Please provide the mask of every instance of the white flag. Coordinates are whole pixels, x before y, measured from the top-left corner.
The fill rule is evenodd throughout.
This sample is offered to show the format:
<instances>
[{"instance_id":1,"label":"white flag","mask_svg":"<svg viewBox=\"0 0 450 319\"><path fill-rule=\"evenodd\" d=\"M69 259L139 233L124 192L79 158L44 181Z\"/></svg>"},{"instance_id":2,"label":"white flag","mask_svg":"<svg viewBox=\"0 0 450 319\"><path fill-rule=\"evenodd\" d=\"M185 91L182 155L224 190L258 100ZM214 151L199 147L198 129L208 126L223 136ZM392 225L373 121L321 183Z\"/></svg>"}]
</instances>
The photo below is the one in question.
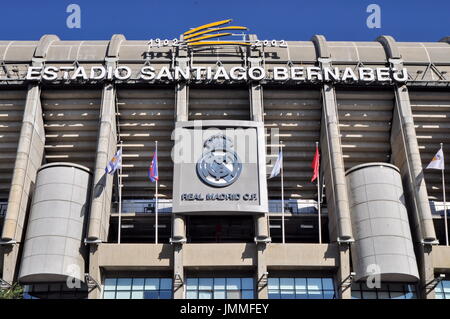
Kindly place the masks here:
<instances>
[{"instance_id":1,"label":"white flag","mask_svg":"<svg viewBox=\"0 0 450 319\"><path fill-rule=\"evenodd\" d=\"M113 175L116 170L121 167L122 163L122 148L120 148L115 154L111 160L107 165L105 169L105 172L109 174Z\"/></svg>"},{"instance_id":2,"label":"white flag","mask_svg":"<svg viewBox=\"0 0 450 319\"><path fill-rule=\"evenodd\" d=\"M274 177L280 174L282 162L283 159L282 152L280 151L277 158L276 162L273 168L270 176L269 179Z\"/></svg>"},{"instance_id":3,"label":"white flag","mask_svg":"<svg viewBox=\"0 0 450 319\"><path fill-rule=\"evenodd\" d=\"M436 154L426 168L429 169L436 169L443 170L444 168L444 156L442 148L436 153Z\"/></svg>"}]
</instances>

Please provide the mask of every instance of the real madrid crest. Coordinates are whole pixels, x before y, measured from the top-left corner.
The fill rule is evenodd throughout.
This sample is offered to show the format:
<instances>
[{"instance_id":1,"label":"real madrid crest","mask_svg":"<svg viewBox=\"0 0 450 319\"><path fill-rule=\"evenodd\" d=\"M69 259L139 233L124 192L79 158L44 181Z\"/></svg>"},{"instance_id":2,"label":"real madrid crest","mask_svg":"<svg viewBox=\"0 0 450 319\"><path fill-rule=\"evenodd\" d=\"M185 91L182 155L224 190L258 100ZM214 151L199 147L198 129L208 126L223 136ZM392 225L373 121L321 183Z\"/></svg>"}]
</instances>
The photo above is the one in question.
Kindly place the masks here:
<instances>
[{"instance_id":1,"label":"real madrid crest","mask_svg":"<svg viewBox=\"0 0 450 319\"><path fill-rule=\"evenodd\" d=\"M233 144L231 139L222 134L218 134L211 137L205 141L203 153L201 158L197 164L197 173L200 179L206 184L215 187L222 187L229 186L237 180L242 170L242 165L240 160L233 148Z\"/></svg>"}]
</instances>

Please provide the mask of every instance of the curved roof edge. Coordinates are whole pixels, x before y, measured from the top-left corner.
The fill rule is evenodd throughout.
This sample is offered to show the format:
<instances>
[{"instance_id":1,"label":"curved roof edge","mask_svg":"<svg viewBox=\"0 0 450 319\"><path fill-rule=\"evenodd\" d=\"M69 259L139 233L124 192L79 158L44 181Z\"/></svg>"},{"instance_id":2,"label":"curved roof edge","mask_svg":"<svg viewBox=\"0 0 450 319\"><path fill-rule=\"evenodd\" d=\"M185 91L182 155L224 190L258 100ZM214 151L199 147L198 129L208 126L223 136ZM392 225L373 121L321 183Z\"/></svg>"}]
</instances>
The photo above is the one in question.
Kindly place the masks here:
<instances>
[{"instance_id":1,"label":"curved roof edge","mask_svg":"<svg viewBox=\"0 0 450 319\"><path fill-rule=\"evenodd\" d=\"M315 61L319 58L331 58L332 63L343 64L386 64L391 57L401 59L407 65L427 65L432 64L450 66L450 37L445 37L437 42L397 42L392 36L384 35L379 37L374 41L327 41L324 35L314 35L310 41L285 41L286 46L264 46L266 63L284 63L288 61L294 61L306 63ZM151 58L163 63L170 62L173 46L152 47L147 40L127 40L123 34L114 34L109 41L67 41L61 40L55 35L44 35L39 41L0 41L0 62L31 64L33 58L39 58L46 59L49 63L84 62L104 63L106 58L116 58L123 63L144 63L148 57L145 53L152 52L157 53ZM220 55L224 53L221 59L230 61L243 59L242 51L232 47L226 47L211 55ZM204 50L202 55L193 55L198 61L207 63L210 59Z\"/></svg>"}]
</instances>

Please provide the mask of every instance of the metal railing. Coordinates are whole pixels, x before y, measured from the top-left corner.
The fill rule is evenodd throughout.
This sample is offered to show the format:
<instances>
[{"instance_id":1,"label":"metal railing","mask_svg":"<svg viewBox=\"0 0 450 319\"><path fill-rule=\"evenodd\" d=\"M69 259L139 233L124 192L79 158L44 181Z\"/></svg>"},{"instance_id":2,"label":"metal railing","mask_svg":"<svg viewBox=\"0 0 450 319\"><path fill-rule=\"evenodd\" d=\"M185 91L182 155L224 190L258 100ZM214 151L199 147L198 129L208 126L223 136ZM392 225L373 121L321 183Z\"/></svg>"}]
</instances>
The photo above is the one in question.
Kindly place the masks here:
<instances>
[{"instance_id":1,"label":"metal railing","mask_svg":"<svg viewBox=\"0 0 450 319\"><path fill-rule=\"evenodd\" d=\"M122 213L152 214L155 213L155 200L122 200ZM172 213L172 199L158 199L158 213ZM118 213L118 203L113 203L113 213Z\"/></svg>"},{"instance_id":2,"label":"metal railing","mask_svg":"<svg viewBox=\"0 0 450 319\"><path fill-rule=\"evenodd\" d=\"M314 200L284 200L285 209L284 209L285 213L298 214L317 214L318 210L317 209L317 202ZM269 213L280 213L281 215L282 209L282 200L269 200ZM326 214L326 210L324 211L321 212Z\"/></svg>"},{"instance_id":3,"label":"metal railing","mask_svg":"<svg viewBox=\"0 0 450 319\"><path fill-rule=\"evenodd\" d=\"M122 200L122 213L127 213L150 214L155 213L155 200ZM293 214L317 214L317 202L314 200L285 200L285 212ZM158 213L172 213L172 199L160 199L158 202ZM269 200L269 213L281 213L282 209L281 210L282 200ZM113 213L118 213L118 203L113 203ZM326 210L322 212L326 214Z\"/></svg>"}]
</instances>

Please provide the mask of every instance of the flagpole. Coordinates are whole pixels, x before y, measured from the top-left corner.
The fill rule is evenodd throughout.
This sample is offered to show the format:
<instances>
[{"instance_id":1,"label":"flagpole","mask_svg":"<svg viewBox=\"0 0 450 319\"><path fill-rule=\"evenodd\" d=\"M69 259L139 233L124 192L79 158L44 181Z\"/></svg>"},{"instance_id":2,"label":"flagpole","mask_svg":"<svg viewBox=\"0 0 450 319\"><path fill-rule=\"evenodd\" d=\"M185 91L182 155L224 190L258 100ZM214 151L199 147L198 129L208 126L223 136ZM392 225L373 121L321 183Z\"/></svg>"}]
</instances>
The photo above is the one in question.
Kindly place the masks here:
<instances>
[{"instance_id":1,"label":"flagpole","mask_svg":"<svg viewBox=\"0 0 450 319\"><path fill-rule=\"evenodd\" d=\"M282 214L282 243L285 244L285 218L284 195L284 166L283 161L284 163L283 148L283 143L284 142L280 141L281 147L281 193Z\"/></svg>"},{"instance_id":2,"label":"flagpole","mask_svg":"<svg viewBox=\"0 0 450 319\"><path fill-rule=\"evenodd\" d=\"M121 224L122 198L121 200L122 192L122 157L123 159L122 152L122 142L121 140L120 149L121 157L120 162L121 160L120 165L118 173L119 199L119 207L118 234L118 244L122 243L121 242Z\"/></svg>"},{"instance_id":3,"label":"flagpole","mask_svg":"<svg viewBox=\"0 0 450 319\"><path fill-rule=\"evenodd\" d=\"M445 161L444 159L444 164L441 171L442 175L442 188L443 192L444 212L444 216L445 234L446 246L449 246L448 229L447 212L446 199L445 180L445 172L444 174L445 166ZM442 154L444 154L443 147L443 143L440 143Z\"/></svg>"},{"instance_id":4,"label":"flagpole","mask_svg":"<svg viewBox=\"0 0 450 319\"><path fill-rule=\"evenodd\" d=\"M155 189L155 244L158 244L158 183L159 175L157 180L156 178ZM155 141L155 148L156 156L158 153L158 141Z\"/></svg>"},{"instance_id":5,"label":"flagpole","mask_svg":"<svg viewBox=\"0 0 450 319\"><path fill-rule=\"evenodd\" d=\"M317 181L317 198L318 216L318 227L319 237L319 241L320 245L322 243L321 224L321 210L320 191L320 169L318 170ZM316 142L316 147L318 151L319 142Z\"/></svg>"}]
</instances>

